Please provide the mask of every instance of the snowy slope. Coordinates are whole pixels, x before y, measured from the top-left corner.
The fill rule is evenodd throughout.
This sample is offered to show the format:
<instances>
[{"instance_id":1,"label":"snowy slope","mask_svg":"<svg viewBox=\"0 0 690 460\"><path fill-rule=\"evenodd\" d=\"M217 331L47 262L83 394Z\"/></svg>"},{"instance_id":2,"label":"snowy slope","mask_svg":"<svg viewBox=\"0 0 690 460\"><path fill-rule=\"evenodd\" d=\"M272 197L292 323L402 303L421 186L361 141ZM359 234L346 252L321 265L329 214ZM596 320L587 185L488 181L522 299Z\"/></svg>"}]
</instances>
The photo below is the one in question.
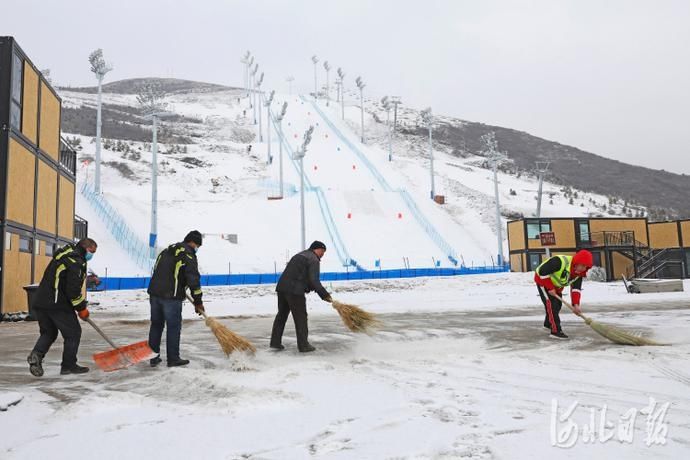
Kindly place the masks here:
<instances>
[{"instance_id":1,"label":"snowy slope","mask_svg":"<svg viewBox=\"0 0 690 460\"><path fill-rule=\"evenodd\" d=\"M436 192L446 196L447 204L441 207L429 199L428 156L416 137L396 135L393 162L388 162L385 127L367 113L366 129L367 145L360 144L355 122L359 120L359 109L347 102L345 120L341 120L339 104L278 94L273 103L274 112L286 100L288 107L283 129L287 142L284 151L285 197L281 200L268 200L278 194L278 135L271 133L273 162L267 163L266 113L263 109L263 143L257 142L258 126L253 124L249 101L239 90L182 91L168 96L171 112L202 121L194 125L163 121L163 127L185 131L194 142L186 146L159 144L159 246L181 240L188 230L195 228L207 235L199 255L202 273L270 272L281 269L290 256L300 249L298 164L288 156L301 145L304 131L311 125L316 128L304 162L307 180L306 205L306 240L322 239L330 249L323 261L323 270L341 271L351 258L368 270L379 261L382 268L427 267L438 261L444 266L451 266L450 252L466 265L489 265L496 258L497 249L492 177L479 157L459 158L442 149L435 151ZM145 242L150 229L150 144L127 141L127 152L112 145L103 150L102 178L104 197ZM77 198L77 213L89 219L91 235L99 241L101 250L92 266L99 274L142 275L147 271L132 262L85 199ZM500 195L504 227L507 215L532 214L536 206L536 179L499 173ZM607 198L582 192L571 206L558 186L544 183L543 215L584 215L598 211ZM95 106L96 95L64 90L61 94L67 107ZM136 108L134 95L105 93L104 103ZM80 160L93 159L95 146L91 137L73 136L81 140ZM94 164L79 163L78 181L93 182ZM238 244L229 243L228 234L237 234ZM504 252L508 248L503 234Z\"/></svg>"}]
</instances>

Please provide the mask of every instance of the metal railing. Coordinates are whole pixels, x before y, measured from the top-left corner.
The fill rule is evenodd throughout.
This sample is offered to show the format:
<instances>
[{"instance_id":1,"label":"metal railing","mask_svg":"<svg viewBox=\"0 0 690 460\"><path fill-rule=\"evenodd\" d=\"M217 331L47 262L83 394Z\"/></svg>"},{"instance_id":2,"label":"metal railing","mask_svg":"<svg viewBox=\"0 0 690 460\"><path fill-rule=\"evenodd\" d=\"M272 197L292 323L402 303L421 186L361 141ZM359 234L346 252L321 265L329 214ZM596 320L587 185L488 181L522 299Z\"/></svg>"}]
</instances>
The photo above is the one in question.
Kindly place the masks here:
<instances>
[{"instance_id":1,"label":"metal railing","mask_svg":"<svg viewBox=\"0 0 690 460\"><path fill-rule=\"evenodd\" d=\"M150 257L151 251L150 247L129 227L125 220L107 201L102 195L96 193L92 186L88 182L84 182L80 190L82 194L93 208L118 243L136 264L141 268L150 272L153 266L153 259ZM153 252L158 253L158 248Z\"/></svg>"},{"instance_id":2,"label":"metal railing","mask_svg":"<svg viewBox=\"0 0 690 460\"><path fill-rule=\"evenodd\" d=\"M60 138L59 157L59 163L62 168L73 176L76 176L76 152L70 145L68 141L62 137Z\"/></svg>"},{"instance_id":3,"label":"metal railing","mask_svg":"<svg viewBox=\"0 0 690 460\"><path fill-rule=\"evenodd\" d=\"M74 240L77 241L88 237L88 222L84 219L75 214L74 219L74 227L73 232Z\"/></svg>"}]
</instances>

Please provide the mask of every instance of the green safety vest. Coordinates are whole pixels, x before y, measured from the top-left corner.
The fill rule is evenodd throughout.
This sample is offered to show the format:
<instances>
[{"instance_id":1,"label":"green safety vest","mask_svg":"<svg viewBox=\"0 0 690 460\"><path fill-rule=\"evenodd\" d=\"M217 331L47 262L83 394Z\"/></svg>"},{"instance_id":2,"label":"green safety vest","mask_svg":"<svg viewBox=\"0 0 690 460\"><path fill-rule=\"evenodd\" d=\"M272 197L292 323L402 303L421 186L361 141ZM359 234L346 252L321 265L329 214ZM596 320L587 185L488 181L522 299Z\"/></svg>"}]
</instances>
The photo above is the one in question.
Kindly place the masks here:
<instances>
[{"instance_id":1,"label":"green safety vest","mask_svg":"<svg viewBox=\"0 0 690 460\"><path fill-rule=\"evenodd\" d=\"M553 284L557 288L562 288L568 286L577 280L580 277L576 277L571 280L570 276L572 260L572 256L559 255L555 257L558 257L561 261L561 268L549 276ZM548 259L537 267L537 271L547 262L551 259Z\"/></svg>"}]
</instances>

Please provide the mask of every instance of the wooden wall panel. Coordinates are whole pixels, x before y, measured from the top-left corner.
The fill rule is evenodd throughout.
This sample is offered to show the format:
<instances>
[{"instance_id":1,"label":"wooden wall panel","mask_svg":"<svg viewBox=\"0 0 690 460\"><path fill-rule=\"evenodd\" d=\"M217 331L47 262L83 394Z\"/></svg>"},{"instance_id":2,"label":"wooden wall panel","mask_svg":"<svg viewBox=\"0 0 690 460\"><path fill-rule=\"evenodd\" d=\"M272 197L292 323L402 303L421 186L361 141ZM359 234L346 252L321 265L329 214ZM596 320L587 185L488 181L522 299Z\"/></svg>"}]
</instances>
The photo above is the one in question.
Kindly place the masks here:
<instances>
[{"instance_id":1,"label":"wooden wall panel","mask_svg":"<svg viewBox=\"0 0 690 460\"><path fill-rule=\"evenodd\" d=\"M75 185L63 176L60 174L59 205L58 230L58 236L71 240L73 239L74 225L74 213Z\"/></svg>"},{"instance_id":2,"label":"wooden wall panel","mask_svg":"<svg viewBox=\"0 0 690 460\"><path fill-rule=\"evenodd\" d=\"M22 287L31 283L31 254L27 253L19 252L19 235L11 234L11 250L5 252L5 256L3 269L4 283L2 305L2 312L5 313L28 311L28 307L25 290Z\"/></svg>"},{"instance_id":3,"label":"wooden wall panel","mask_svg":"<svg viewBox=\"0 0 690 460\"><path fill-rule=\"evenodd\" d=\"M683 221L680 223L681 227L681 231L683 247L690 247L690 221Z\"/></svg>"},{"instance_id":4,"label":"wooden wall panel","mask_svg":"<svg viewBox=\"0 0 690 460\"><path fill-rule=\"evenodd\" d=\"M34 244L40 244L39 254L35 255L34 266L34 283L38 283L41 281L44 272L46 268L53 258L45 255L46 242L41 240L36 240Z\"/></svg>"},{"instance_id":5,"label":"wooden wall panel","mask_svg":"<svg viewBox=\"0 0 690 460\"><path fill-rule=\"evenodd\" d=\"M616 252L612 252L612 260L613 264L612 268L612 272L614 279L622 279L623 276L628 276L628 268L632 267L633 263L630 259Z\"/></svg>"},{"instance_id":6,"label":"wooden wall panel","mask_svg":"<svg viewBox=\"0 0 690 460\"><path fill-rule=\"evenodd\" d=\"M520 250L525 249L525 242L524 221L520 221L510 222L507 227L509 242L509 251L516 250Z\"/></svg>"},{"instance_id":7,"label":"wooden wall panel","mask_svg":"<svg viewBox=\"0 0 690 460\"><path fill-rule=\"evenodd\" d=\"M677 222L672 222L649 223L649 231L650 247L655 249L672 248L680 247Z\"/></svg>"},{"instance_id":8,"label":"wooden wall panel","mask_svg":"<svg viewBox=\"0 0 690 460\"><path fill-rule=\"evenodd\" d=\"M60 102L45 83L41 81L41 98L40 121L40 128L39 147L56 161L59 161L60 112L61 109Z\"/></svg>"},{"instance_id":9,"label":"wooden wall panel","mask_svg":"<svg viewBox=\"0 0 690 460\"><path fill-rule=\"evenodd\" d=\"M22 117L22 132L35 146L37 143L38 111L38 88L39 76L28 61L24 61L23 78Z\"/></svg>"},{"instance_id":10,"label":"wooden wall panel","mask_svg":"<svg viewBox=\"0 0 690 460\"><path fill-rule=\"evenodd\" d=\"M634 231L636 240L648 245L647 232L647 223L646 219L613 219L590 219L590 233L605 231Z\"/></svg>"},{"instance_id":11,"label":"wooden wall panel","mask_svg":"<svg viewBox=\"0 0 690 460\"><path fill-rule=\"evenodd\" d=\"M34 207L34 196L35 166L36 156L14 139L10 139L9 146L9 162L8 167L9 171L9 175L7 195L7 218L16 222L33 227Z\"/></svg>"},{"instance_id":12,"label":"wooden wall panel","mask_svg":"<svg viewBox=\"0 0 690 460\"><path fill-rule=\"evenodd\" d=\"M58 173L44 162L39 160L38 181L38 188L36 225L38 229L51 233L56 233L57 187Z\"/></svg>"},{"instance_id":13,"label":"wooden wall panel","mask_svg":"<svg viewBox=\"0 0 690 460\"><path fill-rule=\"evenodd\" d=\"M510 257L510 268L512 272L521 272L523 271L522 264L522 255L524 254L511 254Z\"/></svg>"},{"instance_id":14,"label":"wooden wall panel","mask_svg":"<svg viewBox=\"0 0 690 460\"><path fill-rule=\"evenodd\" d=\"M576 241L574 229L574 220L570 219L561 219L557 220L551 220L551 229L555 234L556 242L556 246L551 247L552 252L557 251L559 247L564 248L571 248L576 247ZM542 249L543 247L539 238L527 240L529 249Z\"/></svg>"}]
</instances>

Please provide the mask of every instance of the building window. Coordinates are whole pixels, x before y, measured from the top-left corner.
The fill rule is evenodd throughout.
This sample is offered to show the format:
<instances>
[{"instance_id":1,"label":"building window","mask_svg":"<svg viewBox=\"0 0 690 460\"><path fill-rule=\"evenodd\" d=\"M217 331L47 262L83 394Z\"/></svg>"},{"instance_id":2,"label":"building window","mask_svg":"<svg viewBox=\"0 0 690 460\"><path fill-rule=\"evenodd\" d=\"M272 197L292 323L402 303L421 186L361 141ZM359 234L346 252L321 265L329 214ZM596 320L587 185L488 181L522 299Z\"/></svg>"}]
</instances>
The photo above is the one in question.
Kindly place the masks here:
<instances>
[{"instance_id":1,"label":"building window","mask_svg":"<svg viewBox=\"0 0 690 460\"><path fill-rule=\"evenodd\" d=\"M23 61L19 55L13 54L12 77L11 101L10 120L10 125L18 130L21 129L21 115L22 93L23 71Z\"/></svg>"},{"instance_id":2,"label":"building window","mask_svg":"<svg viewBox=\"0 0 690 460\"><path fill-rule=\"evenodd\" d=\"M529 271L534 271L542 262L542 254L538 253L531 253L530 252L528 262L529 260Z\"/></svg>"},{"instance_id":3,"label":"building window","mask_svg":"<svg viewBox=\"0 0 690 460\"><path fill-rule=\"evenodd\" d=\"M19 251L22 252L26 252L31 253L32 251L32 242L31 238L23 236L20 235L19 240Z\"/></svg>"},{"instance_id":4,"label":"building window","mask_svg":"<svg viewBox=\"0 0 690 460\"><path fill-rule=\"evenodd\" d=\"M585 221L577 221L578 229L577 227L578 233L578 237L580 242L591 242L590 236L590 232L589 221L583 220Z\"/></svg>"},{"instance_id":5,"label":"building window","mask_svg":"<svg viewBox=\"0 0 690 460\"><path fill-rule=\"evenodd\" d=\"M45 242L45 256L47 256L52 257L54 253L54 247L55 247L54 243L50 242Z\"/></svg>"},{"instance_id":6,"label":"building window","mask_svg":"<svg viewBox=\"0 0 690 460\"><path fill-rule=\"evenodd\" d=\"M527 220L527 235L528 239L539 239L539 233L544 232L551 232L551 222L548 220L536 221L538 220Z\"/></svg>"},{"instance_id":7,"label":"building window","mask_svg":"<svg viewBox=\"0 0 690 460\"><path fill-rule=\"evenodd\" d=\"M8 232L6 232L5 235L5 250L10 251L12 248L12 234Z\"/></svg>"}]
</instances>

